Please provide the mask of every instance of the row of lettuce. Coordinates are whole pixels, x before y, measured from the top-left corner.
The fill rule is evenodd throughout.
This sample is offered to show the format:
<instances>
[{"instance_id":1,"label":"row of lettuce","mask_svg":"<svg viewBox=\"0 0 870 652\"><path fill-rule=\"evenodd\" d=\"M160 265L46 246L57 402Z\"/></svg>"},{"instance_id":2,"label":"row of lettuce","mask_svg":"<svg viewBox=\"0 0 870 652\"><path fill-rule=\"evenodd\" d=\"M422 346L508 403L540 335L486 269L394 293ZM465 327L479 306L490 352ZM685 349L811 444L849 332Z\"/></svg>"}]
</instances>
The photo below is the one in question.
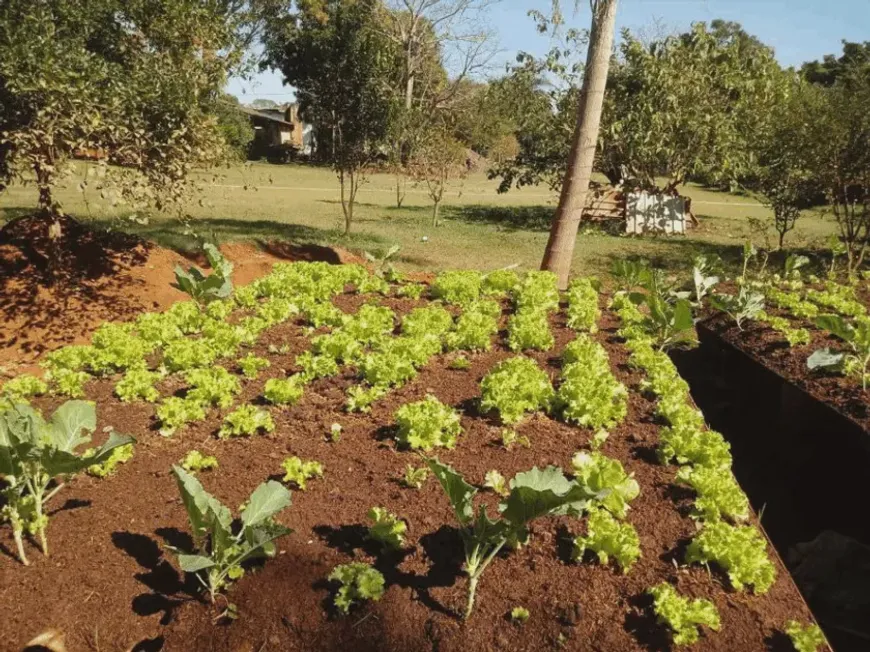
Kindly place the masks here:
<instances>
[{"instance_id":1,"label":"row of lettuce","mask_svg":"<svg viewBox=\"0 0 870 652\"><path fill-rule=\"evenodd\" d=\"M445 351L490 350L502 311L501 298L509 296L514 309L507 321L507 347L516 352L552 349L554 340L549 323L561 302L553 274L533 271L522 278L512 272L444 272L429 288L413 282L392 286L358 266L278 265L272 275L237 290L232 299L177 304L165 312L144 314L131 324L107 324L97 331L90 346L68 347L46 357L47 382L30 376L12 380L2 388L7 401L0 432L7 502L3 515L12 523L19 555L26 564L21 534L38 536L47 555L45 503L54 495L52 480L89 467L102 469L129 456L133 441L113 433L104 446L79 456L74 450L88 441L97 423L92 404L68 401L47 421L25 403L28 397L51 390L59 394L81 396L90 377L123 374L115 386L120 400L159 400L158 382L169 375L181 376L186 384L186 395L166 397L155 411L165 434L205 417L207 408L229 408L242 387L240 377L215 362L230 358L245 378L256 378L270 361L240 350L254 345L265 330L294 317L303 319L313 335L310 348L295 357L295 374L265 381L262 395L274 405L293 405L313 380L338 374L343 366L355 368L359 382L348 389L346 408L362 412L391 390L410 381L436 355ZM566 324L580 332L564 349L557 387L533 359L520 355L500 361L480 382L482 412L494 411L509 428L539 409L591 431L590 448L574 455L570 477L554 466L521 473L508 482L494 469L487 474L485 486L503 496L495 520L473 502L478 489L450 467L428 456L422 468L407 467L406 486L420 488L427 469L438 479L453 507L463 537L469 586L466 618L472 613L479 578L499 553L527 541L529 521L552 513L586 516L586 533L574 540L574 558L581 561L588 552L628 573L641 556L641 539L625 517L641 489L618 461L601 453L609 430L626 419L628 391L613 375L606 350L593 337L600 316L598 286L592 279L575 279L567 292ZM613 301L633 363L647 375L645 389L657 396L657 415L668 425L661 429L660 459L681 464L675 479L691 487L697 495L693 515L703 526L686 553L686 563L715 563L727 573L734 588L766 592L775 579L775 569L767 557L763 537L747 521L749 503L731 474L728 446L721 436L706 429L702 415L689 404L688 389L660 347L681 339L660 325L663 308L649 291L643 298L620 292ZM215 465L193 450L183 464L173 467L194 534L194 549L179 555L181 569L203 577L212 598L242 573L245 560L275 554L275 539L290 532L273 518L290 504L290 493L281 483L270 481L255 489L235 526L231 512L203 489L194 472ZM428 454L438 447L454 448L461 433L460 415L431 396L400 407L395 416L399 446ZM669 583L650 588L657 617L671 629L676 645L698 641L698 624L718 629L719 617L710 601L684 599ZM339 583L334 605L345 613L354 602L381 597L385 579L370 565L356 563L339 566L329 578ZM331 301L350 285L358 293L395 293L417 299L425 292L446 305L419 306L407 314L396 331L393 310L368 302L353 315L344 314ZM219 438L273 431L272 413L252 405L242 405L226 414ZM370 511L372 538L390 547L404 546L405 521L377 506ZM287 458L284 481L304 490L307 481L325 473L318 461ZM825 641L817 627L790 623L787 628L798 650L813 650ZM337 443L341 427L334 423L330 439ZM670 305L671 322L681 309Z\"/></svg>"}]
</instances>

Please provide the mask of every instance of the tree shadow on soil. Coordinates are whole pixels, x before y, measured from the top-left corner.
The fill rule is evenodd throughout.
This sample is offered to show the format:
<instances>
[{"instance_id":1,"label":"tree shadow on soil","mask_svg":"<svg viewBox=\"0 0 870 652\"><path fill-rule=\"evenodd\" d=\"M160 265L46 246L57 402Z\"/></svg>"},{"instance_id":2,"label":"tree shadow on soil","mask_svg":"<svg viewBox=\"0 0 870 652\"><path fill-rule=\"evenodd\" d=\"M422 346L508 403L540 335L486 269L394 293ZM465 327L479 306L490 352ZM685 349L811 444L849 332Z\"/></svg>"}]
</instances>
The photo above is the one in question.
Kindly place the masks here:
<instances>
[{"instance_id":1,"label":"tree shadow on soil","mask_svg":"<svg viewBox=\"0 0 870 652\"><path fill-rule=\"evenodd\" d=\"M459 618L459 614L436 600L430 593L431 588L453 586L462 573L461 568L464 561L462 540L457 528L443 526L433 533L426 534L420 538L419 543L431 564L426 575L403 571L399 567L405 558L416 553L412 547L396 551L389 550L368 538L368 529L362 525L356 524L336 527L324 525L314 527L314 532L330 547L348 556L353 556L358 550L375 559L374 567L383 574L386 585L395 585L413 590L422 604L428 608L453 618ZM330 588L333 584L327 583L315 588ZM323 604L329 609L335 609L330 601Z\"/></svg>"},{"instance_id":2,"label":"tree shadow on soil","mask_svg":"<svg viewBox=\"0 0 870 652\"><path fill-rule=\"evenodd\" d=\"M630 610L624 620L624 627L638 642L647 652L670 652L673 648L666 628L659 624L652 609L653 600L650 595L643 593L629 599Z\"/></svg>"},{"instance_id":3,"label":"tree shadow on soil","mask_svg":"<svg viewBox=\"0 0 870 652\"><path fill-rule=\"evenodd\" d=\"M171 622L175 609L185 602L198 598L199 590L192 575L183 576L164 558L162 549L154 539L145 535L128 532L113 532L112 537L113 544L133 558L146 572L137 573L134 577L150 590L135 597L132 602L132 609L138 616L150 616L162 612L160 623L165 626ZM182 548L191 543L188 536L174 529L162 529L157 532L169 543L173 542L180 543Z\"/></svg>"}]
</instances>

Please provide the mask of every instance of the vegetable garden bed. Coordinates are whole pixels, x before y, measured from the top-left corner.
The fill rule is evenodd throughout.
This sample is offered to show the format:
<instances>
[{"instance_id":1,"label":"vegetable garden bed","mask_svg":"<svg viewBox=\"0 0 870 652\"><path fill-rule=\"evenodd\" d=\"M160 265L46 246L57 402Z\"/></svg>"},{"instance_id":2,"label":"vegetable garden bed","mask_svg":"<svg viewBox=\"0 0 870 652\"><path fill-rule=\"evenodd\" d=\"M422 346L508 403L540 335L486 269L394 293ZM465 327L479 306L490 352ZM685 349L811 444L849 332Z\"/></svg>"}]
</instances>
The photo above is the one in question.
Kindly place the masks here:
<instances>
[{"instance_id":1,"label":"vegetable garden bed","mask_svg":"<svg viewBox=\"0 0 870 652\"><path fill-rule=\"evenodd\" d=\"M655 352L636 330L622 329L638 316L624 300L596 315L605 302L590 283L578 282L560 306L549 276L531 273L520 286L507 274L483 281L499 308L478 301L480 277L448 272L431 287L387 283L355 267L296 263L236 293L235 303L219 300L205 309L177 308L170 319L142 318L132 330L108 328L95 336L96 349L56 355L51 365L53 390L82 391L96 406L98 444L108 426L136 438L133 456L105 478L72 477L48 505L50 558L25 539L29 567L15 561L16 544L7 525L0 529L3 645L15 650L49 628L64 634L69 649L206 650L334 650L346 646L376 650L662 649L699 638L699 650L789 650L789 622L810 623L811 614L730 477L727 444L704 428L667 356ZM244 565L210 602L202 581L209 572L182 573L174 549L195 553L187 511L180 498L177 465L193 449L216 458L218 467L195 474L204 487L226 506L248 523L262 506L253 490L266 481L276 499L275 521L294 531L277 539L274 557ZM356 600L344 616L334 570L353 561L369 564L383 576L385 590L379 600ZM64 401L28 380L5 388L49 415ZM473 612L467 620L469 581L462 567L481 561ZM294 479L292 505L280 511L277 483ZM440 297L453 319L415 309L435 304L417 293ZM668 606L691 620L674 630L664 620ZM399 517L370 530L375 506ZM476 486L475 504L489 506L487 521L468 509ZM117 394L158 398L161 408L142 400L119 401ZM378 598L378 582L355 587ZM135 348L148 338L162 341L153 348ZM163 336L180 324L191 334ZM422 458L411 446L432 446ZM407 471L429 467L428 478ZM679 596L710 601L684 604ZM232 436L258 426L255 435ZM493 469L513 483L503 486ZM126 358L145 359L144 369Z\"/></svg>"}]
</instances>

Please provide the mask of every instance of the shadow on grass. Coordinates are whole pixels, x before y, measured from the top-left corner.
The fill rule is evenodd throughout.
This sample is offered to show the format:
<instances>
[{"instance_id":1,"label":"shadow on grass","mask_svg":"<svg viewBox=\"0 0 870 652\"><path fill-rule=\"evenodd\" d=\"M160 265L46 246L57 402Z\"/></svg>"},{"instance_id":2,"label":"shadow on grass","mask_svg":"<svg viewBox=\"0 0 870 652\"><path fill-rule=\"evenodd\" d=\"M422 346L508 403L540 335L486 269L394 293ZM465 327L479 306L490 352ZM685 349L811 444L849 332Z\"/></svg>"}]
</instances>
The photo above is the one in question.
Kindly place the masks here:
<instances>
[{"instance_id":1,"label":"shadow on grass","mask_svg":"<svg viewBox=\"0 0 870 652\"><path fill-rule=\"evenodd\" d=\"M499 230L517 231L521 230L534 231L548 231L555 211L553 206L540 205L532 206L502 206L480 205L467 205L463 206L446 206L442 208L445 218L473 224L495 225Z\"/></svg>"},{"instance_id":2,"label":"shadow on grass","mask_svg":"<svg viewBox=\"0 0 870 652\"><path fill-rule=\"evenodd\" d=\"M380 237L372 234L352 232L346 236L340 229L315 227L271 220L238 220L226 218L198 219L192 223L192 230L176 220L153 221L146 225L128 225L127 230L162 246L182 252L199 251L202 241L222 242L236 240L247 240L265 243L276 240L291 241L297 245L341 246L348 249L363 250L378 250L388 248L391 243Z\"/></svg>"}]
</instances>

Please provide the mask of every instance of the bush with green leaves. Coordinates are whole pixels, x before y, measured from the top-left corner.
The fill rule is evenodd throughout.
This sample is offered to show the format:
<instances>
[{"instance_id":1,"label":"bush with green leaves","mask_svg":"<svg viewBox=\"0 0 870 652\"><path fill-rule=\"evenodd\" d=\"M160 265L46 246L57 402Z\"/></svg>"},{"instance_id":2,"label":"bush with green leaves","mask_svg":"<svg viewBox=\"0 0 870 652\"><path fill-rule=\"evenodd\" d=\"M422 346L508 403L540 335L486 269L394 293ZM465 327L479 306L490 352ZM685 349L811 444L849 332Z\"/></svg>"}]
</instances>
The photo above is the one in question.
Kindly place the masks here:
<instances>
[{"instance_id":1,"label":"bush with green leaves","mask_svg":"<svg viewBox=\"0 0 870 652\"><path fill-rule=\"evenodd\" d=\"M589 513L587 524L587 535L574 538L572 554L572 559L581 561L587 549L594 552L602 565L607 565L612 558L626 574L641 556L640 540L634 527L628 523L623 523L614 518L608 511L601 509L592 509Z\"/></svg>"},{"instance_id":2,"label":"bush with green leaves","mask_svg":"<svg viewBox=\"0 0 870 652\"><path fill-rule=\"evenodd\" d=\"M62 481L49 491L52 480L61 477L70 477L92 465L99 465L107 461L116 449L134 442L133 438L111 432L107 441L88 457L77 453L76 449L90 441L92 433L96 430L96 412L93 404L85 401L67 401L56 410L47 422L38 411L25 404L11 403L0 407L0 475L4 478L6 486L1 492L6 502L0 510L0 519L10 522L19 560L25 565L29 564L23 545L23 536L25 532L39 539L43 554L49 555L46 533L49 517L45 509L47 503L64 486Z\"/></svg>"},{"instance_id":3,"label":"bush with green leaves","mask_svg":"<svg viewBox=\"0 0 870 652\"><path fill-rule=\"evenodd\" d=\"M193 300L202 305L221 299L226 299L232 295L232 283L231 278L233 267L232 263L227 260L213 244L207 243L202 247L212 271L207 277L198 267L192 266L186 271L178 265L175 269L176 287L189 295Z\"/></svg>"},{"instance_id":4,"label":"bush with green leaves","mask_svg":"<svg viewBox=\"0 0 870 652\"><path fill-rule=\"evenodd\" d=\"M454 448L461 431L460 415L452 408L440 402L435 396L428 395L425 399L401 406L395 413L395 417L398 428L396 437L400 444L414 450L422 450L428 452L437 447Z\"/></svg>"},{"instance_id":5,"label":"bush with green leaves","mask_svg":"<svg viewBox=\"0 0 870 652\"><path fill-rule=\"evenodd\" d=\"M653 610L659 623L666 625L670 630L675 645L692 645L700 639L699 627L703 625L717 632L721 625L719 613L714 604L708 600L699 598L691 600L680 595L670 584L664 582L647 590L653 599Z\"/></svg>"},{"instance_id":6,"label":"bush with green leaves","mask_svg":"<svg viewBox=\"0 0 870 652\"><path fill-rule=\"evenodd\" d=\"M438 305L427 306L415 308L403 318L401 328L403 334L410 337L429 335L442 336L453 328L453 317L448 311Z\"/></svg>"},{"instance_id":7,"label":"bush with green leaves","mask_svg":"<svg viewBox=\"0 0 870 652\"><path fill-rule=\"evenodd\" d=\"M430 291L433 298L442 300L446 302L461 305L467 304L478 299L481 292L482 280L480 272L469 270L452 270L439 273L430 287Z\"/></svg>"},{"instance_id":8,"label":"bush with green leaves","mask_svg":"<svg viewBox=\"0 0 870 652\"><path fill-rule=\"evenodd\" d=\"M291 533L290 529L275 522L274 517L292 504L290 492L278 482L270 481L259 485L252 493L239 515L239 526L235 528L231 511L205 490L197 479L179 466L172 467L190 523L194 548L186 552L175 548L181 570L195 575L208 591L212 602L220 590L244 574L243 563L251 559L276 556L275 539Z\"/></svg>"},{"instance_id":9,"label":"bush with green leaves","mask_svg":"<svg viewBox=\"0 0 870 652\"><path fill-rule=\"evenodd\" d=\"M519 352L526 350L535 350L546 351L553 347L555 340L550 328L547 313L542 311L534 310L519 311L508 319L508 346L512 351Z\"/></svg>"},{"instance_id":10,"label":"bush with green leaves","mask_svg":"<svg viewBox=\"0 0 870 652\"><path fill-rule=\"evenodd\" d=\"M812 623L804 625L794 620L790 620L785 627L785 632L791 641L796 652L818 652L819 649L827 645L826 639L821 629L818 625Z\"/></svg>"},{"instance_id":11,"label":"bush with green leaves","mask_svg":"<svg viewBox=\"0 0 870 652\"><path fill-rule=\"evenodd\" d=\"M259 432L266 433L274 432L275 426L271 415L266 409L260 409L252 405L243 405L225 416L223 424L218 433L218 437L222 439L251 436Z\"/></svg>"},{"instance_id":12,"label":"bush with green leaves","mask_svg":"<svg viewBox=\"0 0 870 652\"><path fill-rule=\"evenodd\" d=\"M548 312L558 309L559 303L559 295L556 275L549 271L529 271L518 286L514 290L514 301L517 312Z\"/></svg>"},{"instance_id":13,"label":"bush with green leaves","mask_svg":"<svg viewBox=\"0 0 870 652\"><path fill-rule=\"evenodd\" d=\"M515 424L522 420L526 413L541 410L545 410L549 407L554 396L554 392L547 374L530 358L519 356L500 361L481 381L481 411L496 410L504 424Z\"/></svg>"},{"instance_id":14,"label":"bush with green leaves","mask_svg":"<svg viewBox=\"0 0 870 652\"><path fill-rule=\"evenodd\" d=\"M115 448L111 453L107 459L100 463L90 465L86 469L86 473L94 477L103 478L113 475L119 465L128 462L133 456L133 444L131 443ZM94 448L90 448L84 451L82 457L87 459L92 457L97 454L98 449Z\"/></svg>"},{"instance_id":15,"label":"bush with green leaves","mask_svg":"<svg viewBox=\"0 0 870 652\"><path fill-rule=\"evenodd\" d=\"M484 571L506 545L514 546L526 543L529 537L528 523L539 517L557 515L579 516L588 506L591 497L583 486L566 478L560 469L551 466L541 471L537 468L516 475L509 483L509 494L500 501L497 520L490 519L483 504L475 511L474 500L478 489L467 483L457 471L435 459L428 459L427 463L448 497L459 525L465 552L465 571L469 577L468 597L464 615L467 620L472 613L477 586Z\"/></svg>"},{"instance_id":16,"label":"bush with green leaves","mask_svg":"<svg viewBox=\"0 0 870 652\"><path fill-rule=\"evenodd\" d=\"M265 399L274 404L291 406L300 400L304 393L305 381L300 375L296 375L286 378L275 378L267 380L264 386L264 395Z\"/></svg>"},{"instance_id":17,"label":"bush with green leaves","mask_svg":"<svg viewBox=\"0 0 870 652\"><path fill-rule=\"evenodd\" d=\"M713 562L726 572L733 587L738 590L742 590L748 585L752 585L755 594L765 594L772 585L776 577L776 570L766 552L766 540L754 526L733 526L723 521L705 522L702 529L689 544L686 553L686 563L697 562L707 564Z\"/></svg>"},{"instance_id":18,"label":"bush with green leaves","mask_svg":"<svg viewBox=\"0 0 870 652\"><path fill-rule=\"evenodd\" d=\"M259 374L259 372L270 367L270 363L267 359L250 354L238 360L239 367L246 378L256 378Z\"/></svg>"},{"instance_id":19,"label":"bush with green leaves","mask_svg":"<svg viewBox=\"0 0 870 652\"><path fill-rule=\"evenodd\" d=\"M407 523L394 514L380 507L374 507L369 510L367 515L372 524L368 529L368 536L372 539L382 544L387 548L398 551L403 547L405 543L404 536L407 531Z\"/></svg>"},{"instance_id":20,"label":"bush with green leaves","mask_svg":"<svg viewBox=\"0 0 870 652\"><path fill-rule=\"evenodd\" d=\"M27 403L27 399L36 396L42 395L48 392L48 384L43 380L30 374L20 374L4 383L0 392L0 397L8 400L12 402L23 403Z\"/></svg>"},{"instance_id":21,"label":"bush with green leaves","mask_svg":"<svg viewBox=\"0 0 870 652\"><path fill-rule=\"evenodd\" d=\"M566 313L568 327L577 330L593 333L597 332L597 322L601 315L599 304L598 283L593 279L584 277L572 280L569 285L567 294L568 304Z\"/></svg>"},{"instance_id":22,"label":"bush with green leaves","mask_svg":"<svg viewBox=\"0 0 870 652\"><path fill-rule=\"evenodd\" d=\"M312 460L304 461L296 456L284 459L282 464L285 474L282 479L283 482L293 484L300 490L304 491L307 487L307 481L314 478L319 478L323 476L324 469L321 463Z\"/></svg>"},{"instance_id":23,"label":"bush with green leaves","mask_svg":"<svg viewBox=\"0 0 870 652\"><path fill-rule=\"evenodd\" d=\"M189 339L175 340L165 347L163 357L163 362L169 371L175 372L207 367L211 366L219 356L207 339L199 339Z\"/></svg>"},{"instance_id":24,"label":"bush with green leaves","mask_svg":"<svg viewBox=\"0 0 870 652\"><path fill-rule=\"evenodd\" d=\"M380 572L368 564L357 562L336 566L327 578L330 581L339 583L339 587L334 598L334 604L342 613L347 614L353 605L368 600L377 601L381 599L384 593L385 580Z\"/></svg>"},{"instance_id":25,"label":"bush with green leaves","mask_svg":"<svg viewBox=\"0 0 870 652\"><path fill-rule=\"evenodd\" d=\"M205 405L226 408L231 405L235 396L240 392L241 386L239 379L225 368L220 366L214 366L206 369L195 369L185 372L184 377L190 387L187 393L187 398L201 403Z\"/></svg>"},{"instance_id":26,"label":"bush with green leaves","mask_svg":"<svg viewBox=\"0 0 870 652\"><path fill-rule=\"evenodd\" d=\"M446 334L445 341L447 350L482 351L489 351L492 347L492 339L499 331L497 318L480 311L466 311L458 317L454 330Z\"/></svg>"},{"instance_id":27,"label":"bush with green leaves","mask_svg":"<svg viewBox=\"0 0 870 652\"><path fill-rule=\"evenodd\" d=\"M161 424L160 434L164 436L171 436L179 428L189 423L206 419L206 409L202 402L194 399L172 396L165 399L156 409L156 415Z\"/></svg>"},{"instance_id":28,"label":"bush with green leaves","mask_svg":"<svg viewBox=\"0 0 870 652\"><path fill-rule=\"evenodd\" d=\"M520 281L519 277L516 272L510 269L500 269L488 273L483 276L481 289L483 294L487 296L504 296L508 295L519 285Z\"/></svg>"},{"instance_id":29,"label":"bush with green leaves","mask_svg":"<svg viewBox=\"0 0 870 652\"><path fill-rule=\"evenodd\" d=\"M622 422L627 414L628 389L616 379L610 371L609 365L604 367L595 367L578 362L569 364L563 368L560 385L556 393L554 405L564 419L569 422L593 429L610 428Z\"/></svg>"},{"instance_id":30,"label":"bush with green leaves","mask_svg":"<svg viewBox=\"0 0 870 652\"><path fill-rule=\"evenodd\" d=\"M640 488L633 476L625 472L621 463L617 460L606 456L599 452L593 452L589 453L582 451L575 454L572 459L572 466L577 481L587 487L592 495L596 496L593 503L602 507L618 518L624 519L630 506L630 502L640 494Z\"/></svg>"},{"instance_id":31,"label":"bush with green leaves","mask_svg":"<svg viewBox=\"0 0 870 652\"><path fill-rule=\"evenodd\" d=\"M196 450L190 450L180 462L181 467L187 472L192 473L213 469L219 466L217 458L213 456L207 456Z\"/></svg>"},{"instance_id":32,"label":"bush with green leaves","mask_svg":"<svg viewBox=\"0 0 870 652\"><path fill-rule=\"evenodd\" d=\"M724 517L737 521L745 521L749 516L749 500L738 484L729 468L715 467L700 466L685 466L679 469L677 476L677 480L691 487L698 494L694 504L694 516L709 521L719 520Z\"/></svg>"},{"instance_id":33,"label":"bush with green leaves","mask_svg":"<svg viewBox=\"0 0 870 652\"><path fill-rule=\"evenodd\" d=\"M162 378L162 373L151 371L144 367L135 367L128 370L115 386L115 393L122 402L129 402L140 400L154 402L159 399L160 395L154 384Z\"/></svg>"}]
</instances>

